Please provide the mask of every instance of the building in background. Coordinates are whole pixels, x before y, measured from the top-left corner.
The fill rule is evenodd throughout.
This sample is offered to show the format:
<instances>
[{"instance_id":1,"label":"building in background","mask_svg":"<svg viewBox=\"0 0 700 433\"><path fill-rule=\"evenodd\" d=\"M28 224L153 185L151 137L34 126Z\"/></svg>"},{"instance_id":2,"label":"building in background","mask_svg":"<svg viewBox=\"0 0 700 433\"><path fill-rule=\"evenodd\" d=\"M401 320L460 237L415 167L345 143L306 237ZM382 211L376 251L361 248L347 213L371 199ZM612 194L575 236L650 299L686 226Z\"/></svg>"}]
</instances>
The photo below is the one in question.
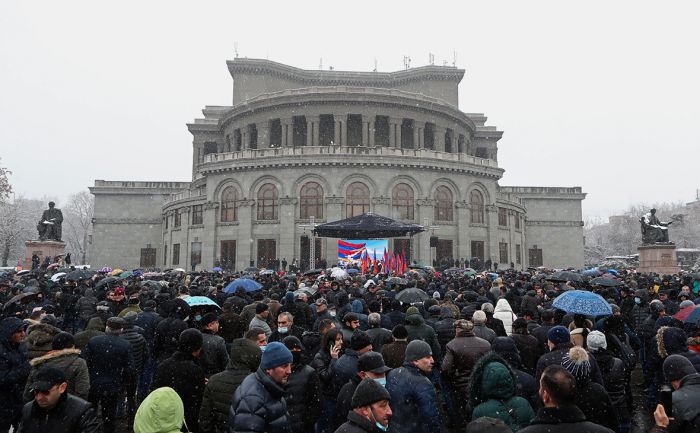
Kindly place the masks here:
<instances>
[{"instance_id":1,"label":"building in background","mask_svg":"<svg viewBox=\"0 0 700 433\"><path fill-rule=\"evenodd\" d=\"M252 265L269 266L282 258L309 267L311 250L317 262L324 258L329 265L337 261L337 239L310 238L311 226L368 212L435 227L413 238L390 239L390 249L410 255L412 259L425 264L463 258L498 263L500 268L545 266L558 268L583 266L583 240L581 203L585 196L580 187L506 187L498 184L505 170L498 165L498 141L503 133L487 123L484 114L461 112L458 107L458 87L465 71L451 66L424 66L391 73L305 70L266 60L237 58L226 63L234 81L232 106L205 106L202 117L187 125L193 136L191 182L96 181L90 189L96 198L93 228L93 266L206 269L216 266L240 270Z\"/></svg>"}]
</instances>

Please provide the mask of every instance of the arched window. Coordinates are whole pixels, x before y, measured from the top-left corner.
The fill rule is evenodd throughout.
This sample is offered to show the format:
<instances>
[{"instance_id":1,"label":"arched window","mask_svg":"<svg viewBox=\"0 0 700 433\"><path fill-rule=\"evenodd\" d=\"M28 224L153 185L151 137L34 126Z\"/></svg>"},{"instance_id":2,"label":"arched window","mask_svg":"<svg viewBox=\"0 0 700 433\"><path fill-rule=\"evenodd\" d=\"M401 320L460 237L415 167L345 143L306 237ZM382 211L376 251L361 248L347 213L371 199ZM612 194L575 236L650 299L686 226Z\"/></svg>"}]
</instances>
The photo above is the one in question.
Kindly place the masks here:
<instances>
[{"instance_id":1,"label":"arched window","mask_svg":"<svg viewBox=\"0 0 700 433\"><path fill-rule=\"evenodd\" d=\"M436 203L435 207L434 218L437 221L453 221L453 198L451 190L445 186L439 186L435 192L435 199Z\"/></svg>"},{"instance_id":2,"label":"arched window","mask_svg":"<svg viewBox=\"0 0 700 433\"><path fill-rule=\"evenodd\" d=\"M257 220L278 220L278 190L272 183L266 183L259 189L257 197Z\"/></svg>"},{"instance_id":3,"label":"arched window","mask_svg":"<svg viewBox=\"0 0 700 433\"><path fill-rule=\"evenodd\" d=\"M238 193L235 187L229 186L224 189L221 196L221 203L220 207L221 211L220 218L221 222L232 222L237 221L237 217L236 208L235 204L238 199Z\"/></svg>"},{"instance_id":4,"label":"arched window","mask_svg":"<svg viewBox=\"0 0 700 433\"><path fill-rule=\"evenodd\" d=\"M400 183L393 188L392 195L392 204L394 216L399 219L406 220L414 220L414 193L412 188L408 184Z\"/></svg>"},{"instance_id":5,"label":"arched window","mask_svg":"<svg viewBox=\"0 0 700 433\"><path fill-rule=\"evenodd\" d=\"M368 187L364 184L360 182L354 182L347 187L346 194L346 216L351 217L363 214L369 212L370 208L370 192Z\"/></svg>"},{"instance_id":6,"label":"arched window","mask_svg":"<svg viewBox=\"0 0 700 433\"><path fill-rule=\"evenodd\" d=\"M319 219L323 219L323 188L316 182L307 182L302 187L300 193L300 218L305 219L312 217L312 216Z\"/></svg>"},{"instance_id":7,"label":"arched window","mask_svg":"<svg viewBox=\"0 0 700 433\"><path fill-rule=\"evenodd\" d=\"M470 195L470 205L471 223L484 224L484 200L483 196L481 192L477 190L473 190Z\"/></svg>"}]
</instances>

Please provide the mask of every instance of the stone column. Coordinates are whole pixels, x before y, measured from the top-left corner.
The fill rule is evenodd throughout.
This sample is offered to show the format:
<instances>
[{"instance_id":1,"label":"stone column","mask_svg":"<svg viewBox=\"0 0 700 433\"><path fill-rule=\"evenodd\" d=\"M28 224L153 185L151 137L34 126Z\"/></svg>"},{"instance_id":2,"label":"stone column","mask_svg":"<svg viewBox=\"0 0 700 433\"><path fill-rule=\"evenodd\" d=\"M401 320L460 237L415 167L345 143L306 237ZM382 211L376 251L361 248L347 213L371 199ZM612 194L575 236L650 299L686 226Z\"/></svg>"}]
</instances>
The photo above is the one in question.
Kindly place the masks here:
<instances>
[{"instance_id":1,"label":"stone column","mask_svg":"<svg viewBox=\"0 0 700 433\"><path fill-rule=\"evenodd\" d=\"M217 229L216 225L219 205L219 202L206 202L203 207L203 219L204 227L209 229L203 231L202 248L202 266L209 269L213 268L218 254Z\"/></svg>"},{"instance_id":2,"label":"stone column","mask_svg":"<svg viewBox=\"0 0 700 433\"><path fill-rule=\"evenodd\" d=\"M346 146L348 145L347 121L347 116L343 116L341 123L341 132L340 136L341 140L341 145Z\"/></svg>"},{"instance_id":3,"label":"stone column","mask_svg":"<svg viewBox=\"0 0 700 433\"><path fill-rule=\"evenodd\" d=\"M421 148L420 143L420 139L419 128L417 123L414 119L413 128L413 149L417 149Z\"/></svg>"},{"instance_id":4,"label":"stone column","mask_svg":"<svg viewBox=\"0 0 700 433\"><path fill-rule=\"evenodd\" d=\"M236 270L242 270L250 266L250 260L255 260L254 245L252 241L252 230L253 212L255 208L255 200L243 200L235 204L238 206L237 212L239 224L238 227L238 235L236 239Z\"/></svg>"},{"instance_id":5,"label":"stone column","mask_svg":"<svg viewBox=\"0 0 700 433\"><path fill-rule=\"evenodd\" d=\"M298 199L286 197L279 199L280 206L279 215L280 227L279 250L279 254L278 258L289 257L296 257L295 250L296 231L295 222L295 207L298 201Z\"/></svg>"},{"instance_id":6,"label":"stone column","mask_svg":"<svg viewBox=\"0 0 700 433\"><path fill-rule=\"evenodd\" d=\"M368 135L369 127L369 123L366 121L364 116L363 115L362 122L362 135L361 146L366 147L368 147L369 143Z\"/></svg>"},{"instance_id":7,"label":"stone column","mask_svg":"<svg viewBox=\"0 0 700 433\"><path fill-rule=\"evenodd\" d=\"M256 125L258 133L258 149L262 149L270 147L270 128L269 121L263 121Z\"/></svg>"},{"instance_id":8,"label":"stone column","mask_svg":"<svg viewBox=\"0 0 700 433\"><path fill-rule=\"evenodd\" d=\"M292 147L293 142L292 137L293 128L292 125L292 118L288 119L280 119L282 126L282 147Z\"/></svg>"},{"instance_id":9,"label":"stone column","mask_svg":"<svg viewBox=\"0 0 700 433\"><path fill-rule=\"evenodd\" d=\"M389 117L389 147L400 148L401 146L401 119L397 118Z\"/></svg>"},{"instance_id":10,"label":"stone column","mask_svg":"<svg viewBox=\"0 0 700 433\"><path fill-rule=\"evenodd\" d=\"M244 150L250 149L249 135L247 129L247 127L243 127L241 130L242 140L242 146Z\"/></svg>"},{"instance_id":11,"label":"stone column","mask_svg":"<svg viewBox=\"0 0 700 433\"><path fill-rule=\"evenodd\" d=\"M375 147L375 122L374 117L371 118L373 119L369 121L369 146L371 147Z\"/></svg>"},{"instance_id":12,"label":"stone column","mask_svg":"<svg viewBox=\"0 0 700 433\"><path fill-rule=\"evenodd\" d=\"M459 201L455 203L456 211L456 218L458 238L458 242L457 249L460 257L463 257L467 259L471 259L470 253L471 243L471 239L469 227L470 221L470 211L469 204L465 201Z\"/></svg>"},{"instance_id":13,"label":"stone column","mask_svg":"<svg viewBox=\"0 0 700 433\"><path fill-rule=\"evenodd\" d=\"M342 123L339 119L339 115L334 115L334 144L336 145L340 145L341 135L341 127Z\"/></svg>"},{"instance_id":14,"label":"stone column","mask_svg":"<svg viewBox=\"0 0 700 433\"><path fill-rule=\"evenodd\" d=\"M445 152L445 136L447 129L444 127L435 124L434 133L434 137L435 149L436 151Z\"/></svg>"},{"instance_id":15,"label":"stone column","mask_svg":"<svg viewBox=\"0 0 700 433\"><path fill-rule=\"evenodd\" d=\"M313 121L307 115L306 120L306 127L307 125L306 134L306 146L313 146Z\"/></svg>"},{"instance_id":16,"label":"stone column","mask_svg":"<svg viewBox=\"0 0 700 433\"><path fill-rule=\"evenodd\" d=\"M307 120L311 120L311 129L308 129L308 121L307 124L307 137L310 136L311 138L311 146L319 146L319 134L320 120L320 116L307 116ZM308 137L307 142L308 144Z\"/></svg>"},{"instance_id":17,"label":"stone column","mask_svg":"<svg viewBox=\"0 0 700 433\"><path fill-rule=\"evenodd\" d=\"M486 215L488 226L488 252L485 252L485 260L491 259L492 263L499 262L499 244L498 207L495 205L486 205Z\"/></svg>"},{"instance_id":18,"label":"stone column","mask_svg":"<svg viewBox=\"0 0 700 433\"><path fill-rule=\"evenodd\" d=\"M417 256L417 260L428 264L432 266L432 257L430 243L430 237L432 234L430 230L426 230L426 231L414 237L416 244L414 251ZM434 214L434 200L427 199L416 200L416 220L418 224L423 224L432 225Z\"/></svg>"}]
</instances>

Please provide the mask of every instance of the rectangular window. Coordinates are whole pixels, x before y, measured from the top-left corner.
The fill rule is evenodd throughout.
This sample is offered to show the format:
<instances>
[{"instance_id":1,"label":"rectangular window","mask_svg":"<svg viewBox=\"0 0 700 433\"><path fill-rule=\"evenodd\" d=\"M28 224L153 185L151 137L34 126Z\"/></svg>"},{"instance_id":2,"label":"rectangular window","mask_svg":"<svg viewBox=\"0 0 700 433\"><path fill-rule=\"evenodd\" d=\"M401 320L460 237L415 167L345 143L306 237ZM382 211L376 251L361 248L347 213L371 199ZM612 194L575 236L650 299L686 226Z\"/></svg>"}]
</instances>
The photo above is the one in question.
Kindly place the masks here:
<instances>
[{"instance_id":1,"label":"rectangular window","mask_svg":"<svg viewBox=\"0 0 700 433\"><path fill-rule=\"evenodd\" d=\"M521 256L521 246L520 244L516 244L516 262L517 264L521 264L522 259Z\"/></svg>"},{"instance_id":2,"label":"rectangular window","mask_svg":"<svg viewBox=\"0 0 700 433\"><path fill-rule=\"evenodd\" d=\"M156 260L156 248L142 248L140 256L140 268L154 268Z\"/></svg>"},{"instance_id":3,"label":"rectangular window","mask_svg":"<svg viewBox=\"0 0 700 433\"><path fill-rule=\"evenodd\" d=\"M192 208L192 220L191 224L194 225L199 225L203 224L203 205L193 205Z\"/></svg>"},{"instance_id":4,"label":"rectangular window","mask_svg":"<svg viewBox=\"0 0 700 433\"><path fill-rule=\"evenodd\" d=\"M179 243L171 245L173 249L172 254L172 266L179 265L180 255L180 245Z\"/></svg>"},{"instance_id":5,"label":"rectangular window","mask_svg":"<svg viewBox=\"0 0 700 433\"><path fill-rule=\"evenodd\" d=\"M520 215L521 214L515 213L514 218L514 223L515 229L519 229L521 228Z\"/></svg>"},{"instance_id":6,"label":"rectangular window","mask_svg":"<svg viewBox=\"0 0 700 433\"><path fill-rule=\"evenodd\" d=\"M471 257L473 258L477 258L481 261L483 262L484 260L484 241L471 241Z\"/></svg>"},{"instance_id":7,"label":"rectangular window","mask_svg":"<svg viewBox=\"0 0 700 433\"><path fill-rule=\"evenodd\" d=\"M202 243L200 242L192 242L191 245L191 258L190 263L192 267L201 264Z\"/></svg>"},{"instance_id":8,"label":"rectangular window","mask_svg":"<svg viewBox=\"0 0 700 433\"><path fill-rule=\"evenodd\" d=\"M508 209L499 207L498 210L498 222L499 226L508 226L508 217L507 210Z\"/></svg>"},{"instance_id":9,"label":"rectangular window","mask_svg":"<svg viewBox=\"0 0 700 433\"><path fill-rule=\"evenodd\" d=\"M505 264L509 264L508 243L503 242L499 242L499 263Z\"/></svg>"},{"instance_id":10,"label":"rectangular window","mask_svg":"<svg viewBox=\"0 0 700 433\"><path fill-rule=\"evenodd\" d=\"M222 269L231 271L235 270L236 250L236 240L225 240L221 241L220 262L220 266Z\"/></svg>"},{"instance_id":11,"label":"rectangular window","mask_svg":"<svg viewBox=\"0 0 700 433\"><path fill-rule=\"evenodd\" d=\"M538 267L543 266L543 254L542 249L538 249L536 245L532 247L534 248L529 249L528 253L529 257L529 266L534 267Z\"/></svg>"},{"instance_id":12,"label":"rectangular window","mask_svg":"<svg viewBox=\"0 0 700 433\"><path fill-rule=\"evenodd\" d=\"M175 227L176 228L181 226L181 210L179 209L177 210L175 210L174 216L174 220L173 227Z\"/></svg>"}]
</instances>

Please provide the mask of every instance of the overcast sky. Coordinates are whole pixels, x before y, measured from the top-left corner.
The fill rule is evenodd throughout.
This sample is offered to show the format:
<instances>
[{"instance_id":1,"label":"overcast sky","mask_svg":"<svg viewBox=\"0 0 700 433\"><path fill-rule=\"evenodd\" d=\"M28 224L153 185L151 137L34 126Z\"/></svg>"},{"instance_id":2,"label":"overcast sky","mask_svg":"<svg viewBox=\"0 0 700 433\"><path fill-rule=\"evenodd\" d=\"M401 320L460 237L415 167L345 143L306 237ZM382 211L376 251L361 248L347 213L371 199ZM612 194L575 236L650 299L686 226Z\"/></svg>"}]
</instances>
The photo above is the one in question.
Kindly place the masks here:
<instances>
[{"instance_id":1,"label":"overcast sky","mask_svg":"<svg viewBox=\"0 0 700 433\"><path fill-rule=\"evenodd\" d=\"M234 58L234 41L241 57L264 58L307 69L332 66L337 70L372 70L376 58L379 71L403 70L403 55L411 56L411 66L427 65L429 52L435 54L436 65L457 55L457 66L467 70L460 87L460 110L467 112L484 112L489 123L506 132L499 144L499 163L506 171L501 185L581 186L588 194L583 206L585 217L606 217L639 202L690 202L696 197L699 155L700 80L698 2L549 1L417 2L360 1L232 2L123 1L119 2L28 1L2 0L0 8L0 162L14 172L11 179L17 193L30 197L52 197L64 204L69 194L87 188L96 180L190 180L191 136L184 125L200 115L204 105L230 105L232 82L224 61Z\"/></svg>"}]
</instances>

